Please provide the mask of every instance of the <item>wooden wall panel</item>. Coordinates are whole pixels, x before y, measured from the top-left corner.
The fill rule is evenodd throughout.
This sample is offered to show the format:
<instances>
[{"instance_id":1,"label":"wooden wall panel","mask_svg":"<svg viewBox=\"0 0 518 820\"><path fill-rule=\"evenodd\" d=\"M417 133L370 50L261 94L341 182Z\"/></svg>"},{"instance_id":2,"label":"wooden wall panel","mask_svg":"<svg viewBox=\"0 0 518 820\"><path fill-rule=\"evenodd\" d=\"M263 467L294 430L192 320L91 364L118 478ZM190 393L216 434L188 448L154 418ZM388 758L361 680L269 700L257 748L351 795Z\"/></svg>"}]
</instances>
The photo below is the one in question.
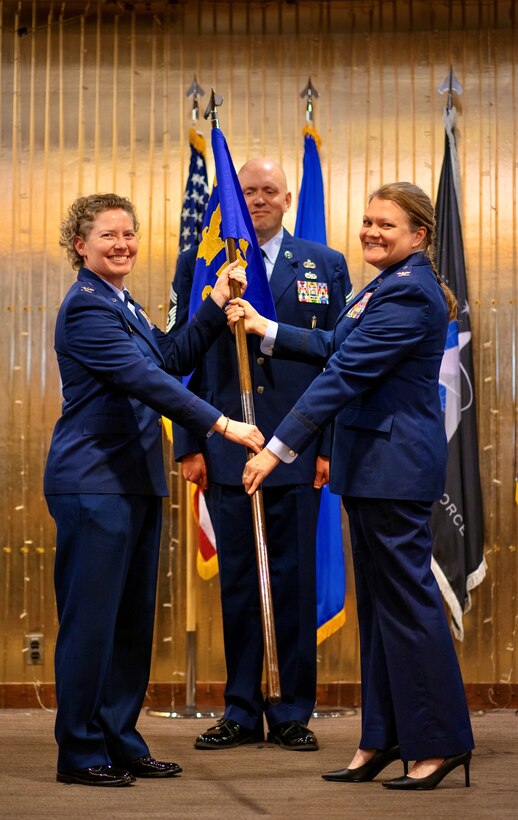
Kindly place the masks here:
<instances>
[{"instance_id":1,"label":"wooden wall panel","mask_svg":"<svg viewBox=\"0 0 518 820\"><path fill-rule=\"evenodd\" d=\"M466 682L499 684L504 694L516 680L517 507L513 499L517 465L517 151L517 60L516 3L511 0L362 0L319 2L132 2L0 2L0 194L3 207L0 240L0 345L3 388L0 392L0 620L0 683L52 681L52 651L56 628L52 579L54 529L42 496L41 479L51 432L60 407L60 385L51 341L57 307L74 277L57 243L60 221L67 206L78 194L115 189L135 202L141 219L141 246L131 285L156 321L164 326L170 282L176 261L180 209L189 155L190 102L184 96L194 73L208 93L212 84L225 98L220 120L238 168L251 155L268 153L282 161L296 199L301 177L305 106L299 95L310 75L321 96L315 103L316 126L321 133L329 244L346 253L356 290L371 276L362 259L357 235L367 194L381 183L398 178L417 182L435 199L444 147L443 104L437 90L452 64L465 93L456 99L463 202L462 213L475 357L481 467L484 499L487 578L474 592L463 644L457 644ZM185 681L186 494L168 450L167 459L172 494L165 511L152 679L159 683ZM196 582L198 610L198 680L204 682L225 680L218 581ZM348 555L347 625L319 648L320 684L358 681L358 649L350 559ZM44 631L47 657L43 667L26 667L22 652L24 633ZM295 205L285 219L288 230L295 225ZM202 120L198 127L209 138L209 125Z\"/></svg>"}]
</instances>

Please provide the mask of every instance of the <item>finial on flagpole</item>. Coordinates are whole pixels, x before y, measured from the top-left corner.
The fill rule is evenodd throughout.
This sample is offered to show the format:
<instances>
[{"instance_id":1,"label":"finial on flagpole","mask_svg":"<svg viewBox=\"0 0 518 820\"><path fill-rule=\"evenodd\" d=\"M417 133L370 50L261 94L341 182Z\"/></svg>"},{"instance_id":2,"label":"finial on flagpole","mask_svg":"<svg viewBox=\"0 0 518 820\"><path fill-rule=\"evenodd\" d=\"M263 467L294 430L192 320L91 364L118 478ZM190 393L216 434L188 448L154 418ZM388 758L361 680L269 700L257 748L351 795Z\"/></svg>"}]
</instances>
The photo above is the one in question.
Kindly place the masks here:
<instances>
[{"instance_id":1,"label":"finial on flagpole","mask_svg":"<svg viewBox=\"0 0 518 820\"><path fill-rule=\"evenodd\" d=\"M312 84L310 75L307 84L304 89L299 93L301 98L307 97L306 112L306 118L307 122L312 123L313 121L313 98L317 98L320 96L318 91L316 89Z\"/></svg>"},{"instance_id":2,"label":"finial on flagpole","mask_svg":"<svg viewBox=\"0 0 518 820\"><path fill-rule=\"evenodd\" d=\"M205 92L198 83L197 80L196 75L193 75L193 81L186 93L187 97L193 96L192 115L192 119L195 123L199 118L198 96L204 96Z\"/></svg>"},{"instance_id":3,"label":"finial on flagpole","mask_svg":"<svg viewBox=\"0 0 518 820\"><path fill-rule=\"evenodd\" d=\"M222 95L217 95L212 88L210 100L204 113L204 118L207 119L210 115L211 119L211 124L212 128L219 128L218 107L222 104L224 99Z\"/></svg>"},{"instance_id":4,"label":"finial on flagpole","mask_svg":"<svg viewBox=\"0 0 518 820\"><path fill-rule=\"evenodd\" d=\"M447 104L446 106L448 113L452 106L452 94L454 90L457 95L463 94L463 87L457 79L454 74L452 66L450 64L450 71L441 85L439 85L437 89L440 94L448 93Z\"/></svg>"}]
</instances>

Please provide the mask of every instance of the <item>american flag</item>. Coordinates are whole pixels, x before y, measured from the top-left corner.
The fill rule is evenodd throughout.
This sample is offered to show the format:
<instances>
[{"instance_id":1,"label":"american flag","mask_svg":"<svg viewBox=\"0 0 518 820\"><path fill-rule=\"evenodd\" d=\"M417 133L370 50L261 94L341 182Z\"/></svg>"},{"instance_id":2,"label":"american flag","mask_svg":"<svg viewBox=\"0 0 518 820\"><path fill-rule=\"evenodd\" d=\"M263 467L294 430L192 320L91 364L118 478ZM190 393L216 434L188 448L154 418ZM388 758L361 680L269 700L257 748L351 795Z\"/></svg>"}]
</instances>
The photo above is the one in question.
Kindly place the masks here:
<instances>
[{"instance_id":1,"label":"american flag","mask_svg":"<svg viewBox=\"0 0 518 820\"><path fill-rule=\"evenodd\" d=\"M189 140L191 151L189 170L181 212L179 242L179 252L182 253L199 244L201 237L201 231L209 197L209 191L206 161L206 142L204 137L192 127L189 131ZM176 323L177 295L172 284L166 328L168 333Z\"/></svg>"}]
</instances>

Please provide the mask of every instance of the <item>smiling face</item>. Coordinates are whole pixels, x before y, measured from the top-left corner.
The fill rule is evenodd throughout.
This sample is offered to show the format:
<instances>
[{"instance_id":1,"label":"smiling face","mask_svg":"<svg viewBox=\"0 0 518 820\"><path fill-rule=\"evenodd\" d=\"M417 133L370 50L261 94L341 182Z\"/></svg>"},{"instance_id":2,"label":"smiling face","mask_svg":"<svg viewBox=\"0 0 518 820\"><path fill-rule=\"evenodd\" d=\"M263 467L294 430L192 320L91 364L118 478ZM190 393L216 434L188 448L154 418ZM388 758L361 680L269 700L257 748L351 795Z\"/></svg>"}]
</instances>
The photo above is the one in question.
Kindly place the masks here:
<instances>
[{"instance_id":1,"label":"smiling face","mask_svg":"<svg viewBox=\"0 0 518 820\"><path fill-rule=\"evenodd\" d=\"M365 213L361 230L359 235L362 246L365 261L381 270L399 262L417 250L422 244L427 232L426 227L420 227L416 230L412 230L407 214L393 201L374 197L370 202Z\"/></svg>"},{"instance_id":2,"label":"smiling face","mask_svg":"<svg viewBox=\"0 0 518 820\"><path fill-rule=\"evenodd\" d=\"M135 264L138 250L138 241L132 216L122 209L112 209L101 212L97 215L86 239L77 236L74 243L77 251L83 258L84 265L92 271L118 288L122 290L124 277L130 273Z\"/></svg>"},{"instance_id":3,"label":"smiling face","mask_svg":"<svg viewBox=\"0 0 518 820\"><path fill-rule=\"evenodd\" d=\"M260 245L262 245L278 233L281 229L283 217L291 205L291 194L287 189L287 184L284 172L280 165L274 161L266 158L257 158L248 161L241 169L238 176L245 199L256 233Z\"/></svg>"}]
</instances>

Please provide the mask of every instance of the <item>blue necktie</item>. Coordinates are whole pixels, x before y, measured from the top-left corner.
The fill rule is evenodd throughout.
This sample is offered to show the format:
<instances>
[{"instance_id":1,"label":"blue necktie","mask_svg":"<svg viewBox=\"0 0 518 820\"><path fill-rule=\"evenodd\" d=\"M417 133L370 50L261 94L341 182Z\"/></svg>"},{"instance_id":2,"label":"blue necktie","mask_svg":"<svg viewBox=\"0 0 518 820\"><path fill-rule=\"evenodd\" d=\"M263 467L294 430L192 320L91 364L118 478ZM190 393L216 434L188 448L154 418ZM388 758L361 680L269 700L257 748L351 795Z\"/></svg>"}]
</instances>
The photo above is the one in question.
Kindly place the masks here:
<instances>
[{"instance_id":1,"label":"blue necktie","mask_svg":"<svg viewBox=\"0 0 518 820\"><path fill-rule=\"evenodd\" d=\"M140 321L137 309L136 310L135 302L130 293L126 288L123 292L124 300L125 304L132 313L134 313L135 317ZM133 309L129 307L130 303L132 305Z\"/></svg>"}]
</instances>

